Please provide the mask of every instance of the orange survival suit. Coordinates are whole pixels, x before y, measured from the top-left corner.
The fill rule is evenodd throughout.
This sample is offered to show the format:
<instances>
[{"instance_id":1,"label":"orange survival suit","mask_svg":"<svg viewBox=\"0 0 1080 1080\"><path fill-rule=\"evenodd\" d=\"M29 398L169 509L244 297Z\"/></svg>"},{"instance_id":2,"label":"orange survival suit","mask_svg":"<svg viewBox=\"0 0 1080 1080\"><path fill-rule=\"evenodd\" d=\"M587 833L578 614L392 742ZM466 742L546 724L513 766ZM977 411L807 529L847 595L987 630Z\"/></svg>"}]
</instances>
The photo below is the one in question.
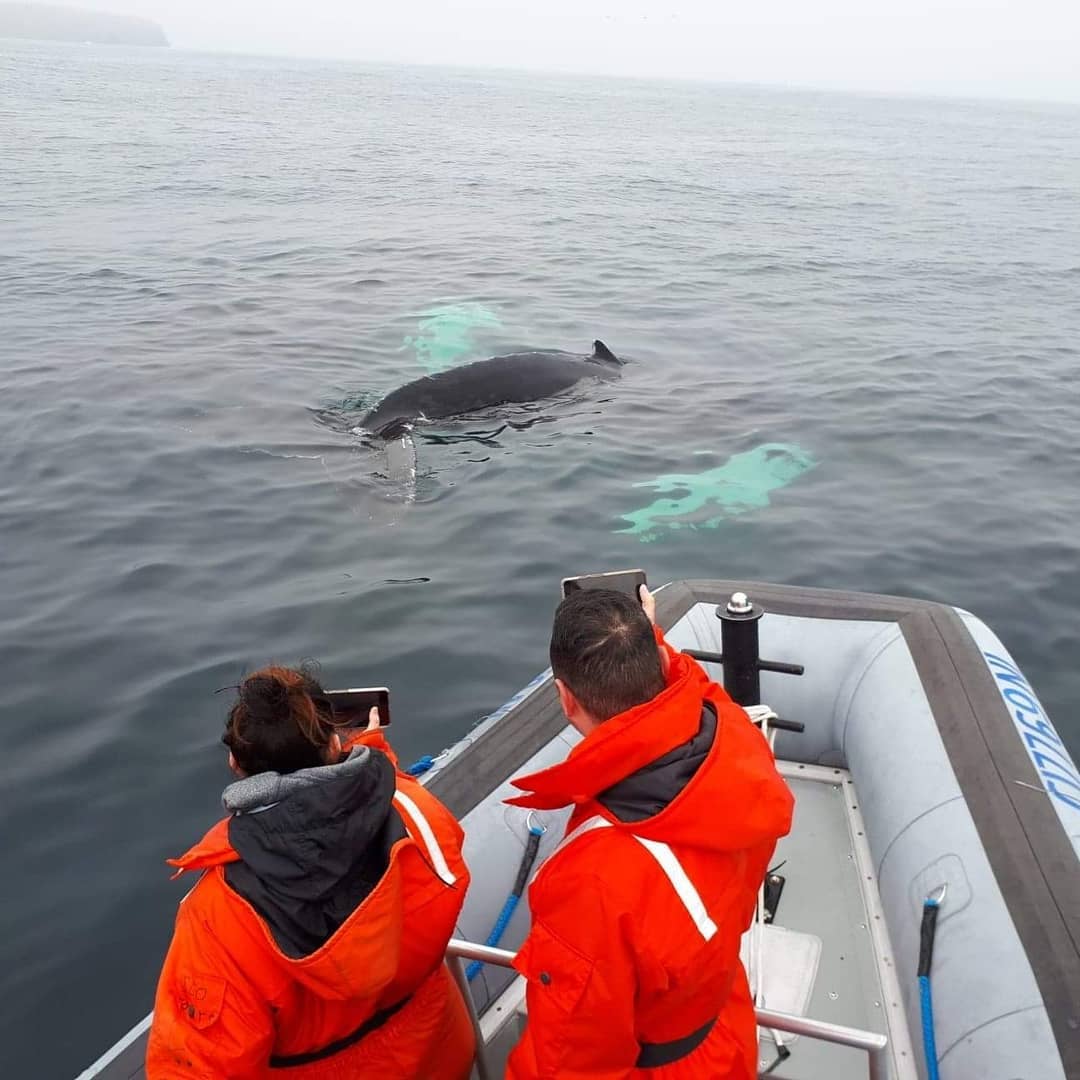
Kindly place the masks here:
<instances>
[{"instance_id":1,"label":"orange survival suit","mask_svg":"<svg viewBox=\"0 0 1080 1080\"><path fill-rule=\"evenodd\" d=\"M231 784L222 800L231 814L174 864L180 869L206 871L181 905L157 991L146 1062L147 1078L208 1078L236 1080L276 1077L322 1080L359 1077L465 1079L470 1073L475 1041L463 1000L442 959L470 882L461 854L463 834L454 817L416 781L398 772L392 752L378 731L355 736L349 756L337 764L288 774L262 773Z\"/></svg>"},{"instance_id":2,"label":"orange survival suit","mask_svg":"<svg viewBox=\"0 0 1080 1080\"><path fill-rule=\"evenodd\" d=\"M510 1059L507 1080L651 1078L655 1080L754 1080L758 1048L752 1001L739 954L740 939L752 921L757 894L778 839L790 829L794 799L777 771L766 741L741 708L693 660L669 648L657 630L657 640L670 658L666 687L655 699L608 719L576 746L565 762L513 782L530 793L511 801L540 810L574 804L565 839L539 872L529 890L533 927L514 964L527 980L528 1027Z\"/></svg>"}]
</instances>

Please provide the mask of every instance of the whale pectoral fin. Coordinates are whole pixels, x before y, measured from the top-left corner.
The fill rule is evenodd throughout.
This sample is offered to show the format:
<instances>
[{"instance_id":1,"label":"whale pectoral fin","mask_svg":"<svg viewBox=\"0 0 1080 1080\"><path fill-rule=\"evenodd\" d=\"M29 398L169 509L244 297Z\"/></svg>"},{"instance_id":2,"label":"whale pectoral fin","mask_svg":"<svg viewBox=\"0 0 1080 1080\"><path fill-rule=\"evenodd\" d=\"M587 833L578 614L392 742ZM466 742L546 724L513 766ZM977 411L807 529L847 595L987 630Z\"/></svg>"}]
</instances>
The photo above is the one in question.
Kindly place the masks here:
<instances>
[{"instance_id":1,"label":"whale pectoral fin","mask_svg":"<svg viewBox=\"0 0 1080 1080\"><path fill-rule=\"evenodd\" d=\"M623 363L603 342L598 339L593 341L593 350L592 359L599 360L621 364Z\"/></svg>"},{"instance_id":2,"label":"whale pectoral fin","mask_svg":"<svg viewBox=\"0 0 1080 1080\"><path fill-rule=\"evenodd\" d=\"M416 501L417 471L417 455L415 443L408 433L404 433L386 444L386 456L387 478L393 486L396 499L404 503L411 503Z\"/></svg>"}]
</instances>

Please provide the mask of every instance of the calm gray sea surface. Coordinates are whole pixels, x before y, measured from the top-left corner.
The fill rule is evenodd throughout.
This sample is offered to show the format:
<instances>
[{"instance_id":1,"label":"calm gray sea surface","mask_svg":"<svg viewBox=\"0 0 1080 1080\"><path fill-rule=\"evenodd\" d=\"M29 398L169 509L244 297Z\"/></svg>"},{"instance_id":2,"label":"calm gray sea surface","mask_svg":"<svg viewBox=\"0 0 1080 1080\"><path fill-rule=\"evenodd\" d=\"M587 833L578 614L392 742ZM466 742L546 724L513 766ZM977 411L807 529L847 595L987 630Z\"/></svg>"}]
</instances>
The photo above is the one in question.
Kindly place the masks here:
<instances>
[{"instance_id":1,"label":"calm gray sea surface","mask_svg":"<svg viewBox=\"0 0 1080 1080\"><path fill-rule=\"evenodd\" d=\"M715 86L393 68L0 42L0 705L3 877L0 910L0 1076L70 1078L146 1013L182 884L171 884L164 864L214 821L226 772L218 739L227 696L213 693L266 660L320 659L328 684L388 683L394 694L393 738L405 759L445 747L546 665L546 637L559 579L569 572L643 564L654 582L689 576L741 577L939 598L973 609L1000 632L1075 751L1079 748L1080 394L1080 111L1076 107L857 97ZM420 439L415 498L382 479L386 463L347 432L360 407L447 354L444 320L463 310L458 361L536 346L585 351L596 336L631 359L621 380L511 414L515 425L484 439L501 417L447 427L451 440ZM817 465L709 528L658 528L644 544L622 518L656 498L644 480L721 469L770 442L799 446Z\"/></svg>"}]
</instances>

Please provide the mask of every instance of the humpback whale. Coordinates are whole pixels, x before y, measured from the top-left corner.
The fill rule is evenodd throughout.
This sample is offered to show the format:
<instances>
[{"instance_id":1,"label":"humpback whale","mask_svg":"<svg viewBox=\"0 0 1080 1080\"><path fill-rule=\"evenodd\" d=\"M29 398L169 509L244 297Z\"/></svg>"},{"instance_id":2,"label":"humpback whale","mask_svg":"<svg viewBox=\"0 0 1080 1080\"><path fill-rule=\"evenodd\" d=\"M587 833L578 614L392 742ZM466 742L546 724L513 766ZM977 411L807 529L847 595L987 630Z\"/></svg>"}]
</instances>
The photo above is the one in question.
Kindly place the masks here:
<instances>
[{"instance_id":1,"label":"humpback whale","mask_svg":"<svg viewBox=\"0 0 1080 1080\"><path fill-rule=\"evenodd\" d=\"M587 377L612 378L623 363L602 341L593 342L593 353L587 356L557 350L516 353L475 362L419 378L392 391L360 421L360 427L370 434L390 441L408 432L414 423L462 415L488 407L539 400L568 389Z\"/></svg>"}]
</instances>

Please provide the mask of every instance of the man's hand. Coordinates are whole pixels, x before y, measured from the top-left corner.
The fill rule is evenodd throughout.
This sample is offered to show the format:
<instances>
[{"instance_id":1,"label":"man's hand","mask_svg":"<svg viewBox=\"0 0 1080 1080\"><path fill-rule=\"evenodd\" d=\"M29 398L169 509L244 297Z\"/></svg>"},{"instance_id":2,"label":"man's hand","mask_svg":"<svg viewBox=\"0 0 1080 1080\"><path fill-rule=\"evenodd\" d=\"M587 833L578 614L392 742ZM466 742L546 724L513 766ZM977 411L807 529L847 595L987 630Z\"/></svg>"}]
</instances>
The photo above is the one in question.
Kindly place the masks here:
<instances>
[{"instance_id":1,"label":"man's hand","mask_svg":"<svg viewBox=\"0 0 1080 1080\"><path fill-rule=\"evenodd\" d=\"M378 706L373 706L369 712L369 719L365 731L376 731L380 729L380 716Z\"/></svg>"},{"instance_id":2,"label":"man's hand","mask_svg":"<svg viewBox=\"0 0 1080 1080\"><path fill-rule=\"evenodd\" d=\"M641 584L638 588L638 595L644 611L650 623L655 626L655 599L653 595L645 584Z\"/></svg>"}]
</instances>

